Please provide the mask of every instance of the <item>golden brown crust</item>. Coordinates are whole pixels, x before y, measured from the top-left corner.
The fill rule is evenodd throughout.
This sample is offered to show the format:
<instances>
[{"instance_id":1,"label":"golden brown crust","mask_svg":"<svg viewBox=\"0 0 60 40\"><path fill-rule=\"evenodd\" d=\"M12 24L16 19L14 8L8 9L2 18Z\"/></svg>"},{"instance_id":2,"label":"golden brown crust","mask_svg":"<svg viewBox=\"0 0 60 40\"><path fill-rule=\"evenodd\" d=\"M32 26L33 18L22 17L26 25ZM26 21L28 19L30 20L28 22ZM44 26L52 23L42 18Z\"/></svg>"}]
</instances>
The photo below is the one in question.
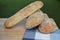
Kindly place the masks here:
<instances>
[{"instance_id":1,"label":"golden brown crust","mask_svg":"<svg viewBox=\"0 0 60 40\"><path fill-rule=\"evenodd\" d=\"M5 23L5 26L8 27L12 27L13 26L25 18L33 13L39 9L43 6L43 3L40 1L36 1L32 3L19 11L14 15L9 18Z\"/></svg>"},{"instance_id":2,"label":"golden brown crust","mask_svg":"<svg viewBox=\"0 0 60 40\"><path fill-rule=\"evenodd\" d=\"M43 20L44 16L42 11L40 10L37 11L33 14L28 17L26 23L26 28L29 29L33 28L40 24L41 24L41 23Z\"/></svg>"},{"instance_id":3,"label":"golden brown crust","mask_svg":"<svg viewBox=\"0 0 60 40\"><path fill-rule=\"evenodd\" d=\"M50 33L54 32L57 28L57 27L54 21L47 16L44 18L44 20L40 26L39 27L40 32L45 33Z\"/></svg>"}]
</instances>

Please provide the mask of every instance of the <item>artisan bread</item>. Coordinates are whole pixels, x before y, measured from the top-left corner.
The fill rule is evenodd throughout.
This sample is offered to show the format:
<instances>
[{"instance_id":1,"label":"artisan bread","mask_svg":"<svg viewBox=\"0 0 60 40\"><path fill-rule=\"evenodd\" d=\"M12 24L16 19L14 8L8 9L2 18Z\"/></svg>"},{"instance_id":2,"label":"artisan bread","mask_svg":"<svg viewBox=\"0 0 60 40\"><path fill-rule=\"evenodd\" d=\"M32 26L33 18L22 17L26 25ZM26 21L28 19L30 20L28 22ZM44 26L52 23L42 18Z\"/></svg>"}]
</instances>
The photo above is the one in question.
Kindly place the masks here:
<instances>
[{"instance_id":1,"label":"artisan bread","mask_svg":"<svg viewBox=\"0 0 60 40\"><path fill-rule=\"evenodd\" d=\"M15 14L9 18L8 19L7 21L6 19L5 26L8 28L10 28L15 25L19 22L33 13L39 9L43 6L43 3L40 1L36 1L32 3L20 10Z\"/></svg>"},{"instance_id":2,"label":"artisan bread","mask_svg":"<svg viewBox=\"0 0 60 40\"><path fill-rule=\"evenodd\" d=\"M28 17L26 23L26 29L31 29L36 27L37 25L41 24L41 23L43 20L44 16L42 11L41 10L37 10L37 11Z\"/></svg>"},{"instance_id":3,"label":"artisan bread","mask_svg":"<svg viewBox=\"0 0 60 40\"><path fill-rule=\"evenodd\" d=\"M57 26L53 19L48 17L48 15L46 14L44 14L44 20L43 21L38 28L40 32L45 33L50 33L54 32L57 28Z\"/></svg>"}]
</instances>

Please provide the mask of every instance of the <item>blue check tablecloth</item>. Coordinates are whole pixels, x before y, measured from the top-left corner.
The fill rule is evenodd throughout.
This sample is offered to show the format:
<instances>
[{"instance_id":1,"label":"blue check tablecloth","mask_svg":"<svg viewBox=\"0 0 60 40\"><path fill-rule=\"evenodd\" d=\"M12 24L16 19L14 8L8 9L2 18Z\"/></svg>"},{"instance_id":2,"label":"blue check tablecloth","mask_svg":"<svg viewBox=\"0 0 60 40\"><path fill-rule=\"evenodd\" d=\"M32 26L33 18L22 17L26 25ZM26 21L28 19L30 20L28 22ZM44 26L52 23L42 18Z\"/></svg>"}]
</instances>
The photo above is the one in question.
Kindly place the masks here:
<instances>
[{"instance_id":1,"label":"blue check tablecloth","mask_svg":"<svg viewBox=\"0 0 60 40\"><path fill-rule=\"evenodd\" d=\"M60 40L60 30L58 29L54 32L50 34L46 34L40 33L38 29L29 29L31 30L26 30L25 34L24 35L23 40Z\"/></svg>"}]
</instances>

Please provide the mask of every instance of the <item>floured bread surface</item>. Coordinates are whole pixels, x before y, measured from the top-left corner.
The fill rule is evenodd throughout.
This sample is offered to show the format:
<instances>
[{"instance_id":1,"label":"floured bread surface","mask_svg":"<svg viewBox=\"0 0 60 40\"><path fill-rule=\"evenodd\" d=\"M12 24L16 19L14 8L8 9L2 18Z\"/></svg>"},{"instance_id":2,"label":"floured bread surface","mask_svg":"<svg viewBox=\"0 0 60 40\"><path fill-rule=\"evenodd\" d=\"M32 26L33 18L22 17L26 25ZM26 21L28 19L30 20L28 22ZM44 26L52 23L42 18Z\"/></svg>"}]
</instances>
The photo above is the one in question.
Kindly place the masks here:
<instances>
[{"instance_id":1,"label":"floured bread surface","mask_svg":"<svg viewBox=\"0 0 60 40\"><path fill-rule=\"evenodd\" d=\"M40 10L37 11L28 17L26 23L26 28L29 29L33 28L40 24L41 24L41 23L43 20L44 16L42 11Z\"/></svg>"},{"instance_id":2,"label":"floured bread surface","mask_svg":"<svg viewBox=\"0 0 60 40\"><path fill-rule=\"evenodd\" d=\"M5 26L9 28L10 27L14 26L15 25L19 22L33 13L39 9L43 6L43 3L40 1L36 1L32 3L25 7L19 11L14 15L9 18L5 23Z\"/></svg>"},{"instance_id":3,"label":"floured bread surface","mask_svg":"<svg viewBox=\"0 0 60 40\"><path fill-rule=\"evenodd\" d=\"M52 26L53 24L55 28L58 29L58 27L53 18L50 18L50 19L52 23Z\"/></svg>"},{"instance_id":4,"label":"floured bread surface","mask_svg":"<svg viewBox=\"0 0 60 40\"><path fill-rule=\"evenodd\" d=\"M44 19L42 23L39 27L40 32L45 33L50 33L54 32L57 28L57 26L53 19L48 17L48 15L46 13L44 16Z\"/></svg>"}]
</instances>

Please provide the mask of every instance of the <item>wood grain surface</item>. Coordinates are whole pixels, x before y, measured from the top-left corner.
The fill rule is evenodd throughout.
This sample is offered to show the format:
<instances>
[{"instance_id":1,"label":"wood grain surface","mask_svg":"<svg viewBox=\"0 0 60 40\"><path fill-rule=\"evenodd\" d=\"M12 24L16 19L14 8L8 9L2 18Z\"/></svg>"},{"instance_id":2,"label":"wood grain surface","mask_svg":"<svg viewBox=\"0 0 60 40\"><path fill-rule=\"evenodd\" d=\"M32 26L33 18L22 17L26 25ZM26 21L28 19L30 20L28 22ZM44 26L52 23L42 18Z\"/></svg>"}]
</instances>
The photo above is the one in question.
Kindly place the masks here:
<instances>
[{"instance_id":1,"label":"wood grain surface","mask_svg":"<svg viewBox=\"0 0 60 40\"><path fill-rule=\"evenodd\" d=\"M6 29L4 25L5 20L7 20L7 18L0 18L0 40L22 40L23 37L26 29L25 28L24 26L26 25L24 25L26 20L24 20L20 22L12 28L10 29Z\"/></svg>"}]
</instances>

